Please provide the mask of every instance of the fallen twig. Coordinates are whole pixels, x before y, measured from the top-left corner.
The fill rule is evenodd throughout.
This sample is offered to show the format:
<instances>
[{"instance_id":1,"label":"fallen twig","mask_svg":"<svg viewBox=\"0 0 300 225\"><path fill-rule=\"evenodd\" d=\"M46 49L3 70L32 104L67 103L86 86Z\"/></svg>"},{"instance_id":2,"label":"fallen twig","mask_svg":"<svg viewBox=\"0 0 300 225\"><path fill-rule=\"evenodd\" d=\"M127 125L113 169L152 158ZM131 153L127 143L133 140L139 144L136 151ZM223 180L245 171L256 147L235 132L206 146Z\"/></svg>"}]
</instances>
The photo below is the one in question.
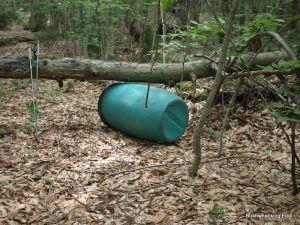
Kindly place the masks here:
<instances>
[{"instance_id":1,"label":"fallen twig","mask_svg":"<svg viewBox=\"0 0 300 225\"><path fill-rule=\"evenodd\" d=\"M234 159L248 159L255 160L268 161L272 162L277 163L280 161L278 160L273 160L265 158L259 158L248 156L231 156L227 157L219 158L208 160L203 161L202 163L209 163L217 161L220 161Z\"/></svg>"},{"instance_id":2,"label":"fallen twig","mask_svg":"<svg viewBox=\"0 0 300 225\"><path fill-rule=\"evenodd\" d=\"M237 119L244 122L249 124L257 128L258 129L265 130L269 129L265 127L254 123L238 116L235 114L233 114L232 118L235 119Z\"/></svg>"},{"instance_id":3,"label":"fallen twig","mask_svg":"<svg viewBox=\"0 0 300 225\"><path fill-rule=\"evenodd\" d=\"M73 199L81 205L85 207L87 210L91 212L91 211L95 211L91 209L91 207L81 201L69 191L68 193L72 196Z\"/></svg>"},{"instance_id":4,"label":"fallen twig","mask_svg":"<svg viewBox=\"0 0 300 225\"><path fill-rule=\"evenodd\" d=\"M158 167L169 166L176 166L189 165L186 163L166 163L168 164L163 164L147 166L133 169L125 170L117 172L111 173L107 176L113 176L125 173L133 172L141 170L149 169ZM269 159L257 158L249 156L228 156L230 157L225 157L221 158L211 159L203 161L202 163L211 163L216 161L220 161L234 159L247 159L258 160L274 162L279 162L279 160L273 160Z\"/></svg>"},{"instance_id":5,"label":"fallen twig","mask_svg":"<svg viewBox=\"0 0 300 225\"><path fill-rule=\"evenodd\" d=\"M135 216L136 218L139 214L140 215L141 212L145 209L153 202L155 195L151 197L149 201L144 207L140 208L140 209Z\"/></svg>"},{"instance_id":6,"label":"fallen twig","mask_svg":"<svg viewBox=\"0 0 300 225\"><path fill-rule=\"evenodd\" d=\"M107 176L113 176L124 173L131 172L135 172L135 171L147 169L152 168L158 167L169 166L178 166L185 165L185 163L168 163L164 164L154 165L143 167L127 170L117 172L113 173L111 173Z\"/></svg>"},{"instance_id":7,"label":"fallen twig","mask_svg":"<svg viewBox=\"0 0 300 225\"><path fill-rule=\"evenodd\" d=\"M120 201L116 201L116 203L122 213L124 213L127 219L133 220L133 217L126 212L121 206L119 202Z\"/></svg>"},{"instance_id":8,"label":"fallen twig","mask_svg":"<svg viewBox=\"0 0 300 225\"><path fill-rule=\"evenodd\" d=\"M201 194L202 196L202 188L201 190L198 194L196 198L186 207L185 208L183 212L181 213L180 218L179 220L182 221L188 212L193 208L195 204L199 202L199 198Z\"/></svg>"}]
</instances>

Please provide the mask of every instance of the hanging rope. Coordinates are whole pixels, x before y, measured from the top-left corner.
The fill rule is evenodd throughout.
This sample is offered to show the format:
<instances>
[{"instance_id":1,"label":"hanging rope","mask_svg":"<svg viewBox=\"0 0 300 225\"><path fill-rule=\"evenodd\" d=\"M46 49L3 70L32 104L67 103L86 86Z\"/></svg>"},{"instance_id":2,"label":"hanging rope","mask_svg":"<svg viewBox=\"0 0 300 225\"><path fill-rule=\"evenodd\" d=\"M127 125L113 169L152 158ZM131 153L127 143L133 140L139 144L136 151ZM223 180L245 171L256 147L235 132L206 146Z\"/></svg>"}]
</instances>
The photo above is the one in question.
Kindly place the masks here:
<instances>
[{"instance_id":1,"label":"hanging rope","mask_svg":"<svg viewBox=\"0 0 300 225\"><path fill-rule=\"evenodd\" d=\"M153 36L154 36L154 40L153 40L156 44L154 57L153 54L151 59L152 61L150 70L150 74L152 74L154 65L155 62L157 57L158 49L159 42L157 37L157 33L159 25L159 24L158 24ZM150 82L148 82L147 92L146 95L145 104L145 108L148 108L148 101L150 89ZM158 0L158 5L157 16L158 14L157 22L159 23L160 15L160 0Z\"/></svg>"},{"instance_id":2,"label":"hanging rope","mask_svg":"<svg viewBox=\"0 0 300 225\"><path fill-rule=\"evenodd\" d=\"M152 57L152 62L150 70L150 74L152 74L153 70L154 64L155 63L158 51L158 40L157 42L156 49L154 57ZM148 101L150 89L150 82L148 82L148 86L147 91L145 103L145 108L148 108Z\"/></svg>"}]
</instances>

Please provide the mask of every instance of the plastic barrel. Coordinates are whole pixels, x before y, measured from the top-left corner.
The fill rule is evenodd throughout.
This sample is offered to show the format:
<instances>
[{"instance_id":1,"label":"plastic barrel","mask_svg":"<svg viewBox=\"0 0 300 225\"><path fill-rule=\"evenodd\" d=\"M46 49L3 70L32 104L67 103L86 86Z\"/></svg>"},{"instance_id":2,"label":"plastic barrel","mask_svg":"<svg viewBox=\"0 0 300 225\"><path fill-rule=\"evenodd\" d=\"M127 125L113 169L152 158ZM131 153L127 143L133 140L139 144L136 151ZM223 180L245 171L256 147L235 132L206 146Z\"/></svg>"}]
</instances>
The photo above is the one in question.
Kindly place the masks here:
<instances>
[{"instance_id":1,"label":"plastic barrel","mask_svg":"<svg viewBox=\"0 0 300 225\"><path fill-rule=\"evenodd\" d=\"M178 140L187 128L189 115L188 114L188 108L185 102L178 96L170 92L160 88L150 86L147 108L145 107L145 103L148 85L132 83L117 83L109 86L101 93L98 104L98 111L101 118L104 123L120 131L135 137L156 142L163 143L174 142Z\"/></svg>"}]
</instances>

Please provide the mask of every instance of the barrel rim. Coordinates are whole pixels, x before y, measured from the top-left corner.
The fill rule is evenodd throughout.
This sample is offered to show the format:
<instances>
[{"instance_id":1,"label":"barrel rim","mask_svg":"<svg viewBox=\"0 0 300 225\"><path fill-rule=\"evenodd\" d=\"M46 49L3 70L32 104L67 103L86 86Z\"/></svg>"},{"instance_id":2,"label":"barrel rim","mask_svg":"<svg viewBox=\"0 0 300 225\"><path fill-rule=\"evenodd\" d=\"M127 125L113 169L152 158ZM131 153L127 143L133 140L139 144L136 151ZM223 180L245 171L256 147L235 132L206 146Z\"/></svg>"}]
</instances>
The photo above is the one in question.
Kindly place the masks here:
<instances>
[{"instance_id":1,"label":"barrel rim","mask_svg":"<svg viewBox=\"0 0 300 225\"><path fill-rule=\"evenodd\" d=\"M167 140L166 143L170 143L175 142L180 139L180 137L184 134L188 127L189 119L189 112L188 107L184 100L179 96L178 96L179 98L174 101L166 106L163 111L163 115L165 114L168 108L173 106L174 105L179 104L184 106L187 117L186 116L187 120L182 122L187 122L184 125L185 128L174 138L173 139L167 138L166 131L162 129L159 130L161 131L159 135L159 137L160 139L165 138ZM162 128L163 124L163 120L161 117L160 123L160 127Z\"/></svg>"},{"instance_id":2,"label":"barrel rim","mask_svg":"<svg viewBox=\"0 0 300 225\"><path fill-rule=\"evenodd\" d=\"M105 120L104 114L102 110L102 105L103 99L105 95L106 92L113 86L118 85L123 83L114 83L112 84L111 84L104 89L101 93L99 97L98 104L98 113L102 121L105 125L109 125L109 124L106 119Z\"/></svg>"}]
</instances>

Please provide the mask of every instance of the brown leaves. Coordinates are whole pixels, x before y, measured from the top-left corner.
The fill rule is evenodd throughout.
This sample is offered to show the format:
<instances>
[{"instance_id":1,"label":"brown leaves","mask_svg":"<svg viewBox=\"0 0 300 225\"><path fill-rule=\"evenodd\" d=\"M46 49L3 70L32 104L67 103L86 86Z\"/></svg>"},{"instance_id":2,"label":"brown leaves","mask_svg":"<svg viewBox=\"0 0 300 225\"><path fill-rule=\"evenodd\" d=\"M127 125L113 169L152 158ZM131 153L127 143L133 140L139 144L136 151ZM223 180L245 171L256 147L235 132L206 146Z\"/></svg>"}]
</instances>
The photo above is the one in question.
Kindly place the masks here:
<instances>
[{"instance_id":1,"label":"brown leaves","mask_svg":"<svg viewBox=\"0 0 300 225\"><path fill-rule=\"evenodd\" d=\"M290 196L289 149L281 130L276 130L275 124L268 118L263 117L260 113L243 117L244 121L237 119L230 120L230 127L225 134L225 142L226 157L217 158L218 143L205 133L203 140L203 163L198 172L199 176L193 179L188 176L188 169L193 155L191 138L193 122L202 109L202 103L187 103L192 109L190 127L178 143L167 145L162 145L131 138L102 124L96 110L97 103L101 87L95 84L84 82L76 83L73 92L61 93L58 101L52 101L48 91L54 90L60 92L55 82L40 81L41 88L39 94L40 110L44 113L40 120L42 133L40 145L35 143L28 115L25 110L25 103L30 101L30 88L29 83L24 89L16 91L12 96L4 101L5 108L0 108L0 125L14 131L5 138L0 138L0 224L69 224L73 223L88 224L202 224L208 220L210 211L216 202L224 208L225 212L220 224L258 223L262 221L245 219L246 210L261 213L294 213L294 221L299 222L299 198ZM215 129L219 126L218 120L214 119L207 124ZM288 220L272 221L276 224L293 222ZM10 81L0 81L6 87L11 86Z\"/></svg>"}]
</instances>

